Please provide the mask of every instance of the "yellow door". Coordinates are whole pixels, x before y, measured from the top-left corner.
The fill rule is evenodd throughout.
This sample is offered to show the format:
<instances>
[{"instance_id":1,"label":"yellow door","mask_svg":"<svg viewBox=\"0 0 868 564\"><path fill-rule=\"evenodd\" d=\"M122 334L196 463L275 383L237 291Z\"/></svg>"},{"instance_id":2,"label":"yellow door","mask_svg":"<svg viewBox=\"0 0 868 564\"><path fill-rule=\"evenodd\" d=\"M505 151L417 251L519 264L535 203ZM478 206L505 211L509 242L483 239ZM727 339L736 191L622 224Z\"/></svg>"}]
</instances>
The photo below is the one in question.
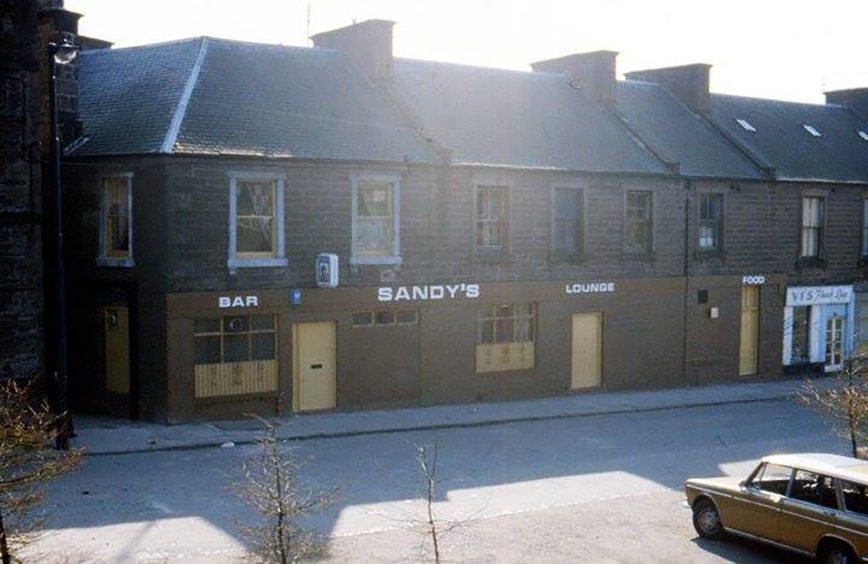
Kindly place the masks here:
<instances>
[{"instance_id":1,"label":"yellow door","mask_svg":"<svg viewBox=\"0 0 868 564\"><path fill-rule=\"evenodd\" d=\"M104 347L105 387L107 391L124 394L129 394L130 389L129 332L129 322L128 307L110 306L102 308Z\"/></svg>"},{"instance_id":2,"label":"yellow door","mask_svg":"<svg viewBox=\"0 0 868 564\"><path fill-rule=\"evenodd\" d=\"M739 367L739 375L752 375L758 372L759 321L760 317L760 286L743 286L741 294L741 321Z\"/></svg>"},{"instance_id":3,"label":"yellow door","mask_svg":"<svg viewBox=\"0 0 868 564\"><path fill-rule=\"evenodd\" d=\"M294 382L293 403L295 411L322 410L336 408L336 339L334 322L315 322L313 323L298 323L293 325L293 353L294 365L293 378Z\"/></svg>"},{"instance_id":4,"label":"yellow door","mask_svg":"<svg viewBox=\"0 0 868 564\"><path fill-rule=\"evenodd\" d=\"M573 389L579 389L599 386L601 382L602 313L582 313L573 315L572 322L572 372L571 385Z\"/></svg>"}]
</instances>

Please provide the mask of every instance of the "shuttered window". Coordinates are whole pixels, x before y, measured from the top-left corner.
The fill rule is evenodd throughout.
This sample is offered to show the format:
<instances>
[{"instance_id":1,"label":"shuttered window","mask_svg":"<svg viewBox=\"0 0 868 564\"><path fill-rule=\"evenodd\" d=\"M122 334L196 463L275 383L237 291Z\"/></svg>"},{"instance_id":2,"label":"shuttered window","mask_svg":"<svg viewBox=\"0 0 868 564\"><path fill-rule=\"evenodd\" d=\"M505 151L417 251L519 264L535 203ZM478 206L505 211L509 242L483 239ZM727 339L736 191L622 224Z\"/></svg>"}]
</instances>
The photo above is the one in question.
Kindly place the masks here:
<instances>
[{"instance_id":1,"label":"shuttered window","mask_svg":"<svg viewBox=\"0 0 868 564\"><path fill-rule=\"evenodd\" d=\"M276 319L274 315L240 315L194 320L194 333L195 394L196 398L277 391L277 340Z\"/></svg>"},{"instance_id":2,"label":"shuttered window","mask_svg":"<svg viewBox=\"0 0 868 564\"><path fill-rule=\"evenodd\" d=\"M478 334L476 348L476 373L533 368L535 364L535 339L537 322L536 303L508 304L487 306L478 312Z\"/></svg>"}]
</instances>

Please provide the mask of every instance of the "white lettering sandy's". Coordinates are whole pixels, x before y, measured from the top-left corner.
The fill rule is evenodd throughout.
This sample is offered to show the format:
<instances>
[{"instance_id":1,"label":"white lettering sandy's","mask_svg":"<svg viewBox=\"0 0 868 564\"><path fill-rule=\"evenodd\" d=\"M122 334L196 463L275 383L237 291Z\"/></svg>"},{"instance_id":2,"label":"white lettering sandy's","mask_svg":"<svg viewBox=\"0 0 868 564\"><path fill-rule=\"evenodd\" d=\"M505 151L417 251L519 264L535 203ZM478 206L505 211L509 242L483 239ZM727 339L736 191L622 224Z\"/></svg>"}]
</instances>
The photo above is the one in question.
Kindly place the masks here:
<instances>
[{"instance_id":1,"label":"white lettering sandy's","mask_svg":"<svg viewBox=\"0 0 868 564\"><path fill-rule=\"evenodd\" d=\"M390 287L380 287L377 291L377 297L380 302L403 301L420 301L465 298L472 299L479 297L480 293L479 284L459 284L429 285L400 286L396 288Z\"/></svg>"}]
</instances>

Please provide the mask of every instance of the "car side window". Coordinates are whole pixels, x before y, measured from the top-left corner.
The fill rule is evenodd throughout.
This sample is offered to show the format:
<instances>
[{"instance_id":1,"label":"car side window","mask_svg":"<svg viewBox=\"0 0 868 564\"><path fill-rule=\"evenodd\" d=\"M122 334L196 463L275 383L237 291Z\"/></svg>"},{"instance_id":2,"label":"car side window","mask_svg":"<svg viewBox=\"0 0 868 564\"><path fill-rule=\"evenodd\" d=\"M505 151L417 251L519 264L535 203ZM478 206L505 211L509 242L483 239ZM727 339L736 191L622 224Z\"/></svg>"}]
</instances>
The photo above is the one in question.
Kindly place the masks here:
<instances>
[{"instance_id":1,"label":"car side window","mask_svg":"<svg viewBox=\"0 0 868 564\"><path fill-rule=\"evenodd\" d=\"M763 491L784 495L786 494L792 472L791 468L775 464L770 464L766 463L760 467L749 484Z\"/></svg>"},{"instance_id":2,"label":"car side window","mask_svg":"<svg viewBox=\"0 0 868 564\"><path fill-rule=\"evenodd\" d=\"M850 512L868 516L868 486L844 480L840 480L840 485L843 496L845 509Z\"/></svg>"},{"instance_id":3,"label":"car side window","mask_svg":"<svg viewBox=\"0 0 868 564\"><path fill-rule=\"evenodd\" d=\"M790 497L794 499L818 505L829 508L837 509L837 501L834 482L832 478L815 473L803 470L796 470L790 492Z\"/></svg>"}]
</instances>

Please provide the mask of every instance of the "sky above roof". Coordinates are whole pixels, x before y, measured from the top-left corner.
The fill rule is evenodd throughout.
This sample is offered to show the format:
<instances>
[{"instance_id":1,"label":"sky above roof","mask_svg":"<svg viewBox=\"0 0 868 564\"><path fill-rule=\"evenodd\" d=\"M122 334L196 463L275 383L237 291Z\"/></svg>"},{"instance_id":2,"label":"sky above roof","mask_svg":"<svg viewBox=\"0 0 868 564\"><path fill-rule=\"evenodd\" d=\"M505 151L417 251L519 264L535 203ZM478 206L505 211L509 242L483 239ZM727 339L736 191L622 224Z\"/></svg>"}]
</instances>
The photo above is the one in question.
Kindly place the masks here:
<instances>
[{"instance_id":1,"label":"sky above roof","mask_svg":"<svg viewBox=\"0 0 868 564\"><path fill-rule=\"evenodd\" d=\"M120 47L205 35L256 42L309 46L309 35L373 18L394 20L394 50L395 56L528 71L530 62L569 54L604 49L618 51L618 73L698 62L712 64L711 87L714 92L796 101L822 103L824 90L868 86L868 64L862 55L863 22L868 21L868 3L861 0L837 0L794 2L787 0L732 0L712 3L689 0L479 0L148 0L65 0L66 9L81 13L80 33L111 41Z\"/></svg>"}]
</instances>

